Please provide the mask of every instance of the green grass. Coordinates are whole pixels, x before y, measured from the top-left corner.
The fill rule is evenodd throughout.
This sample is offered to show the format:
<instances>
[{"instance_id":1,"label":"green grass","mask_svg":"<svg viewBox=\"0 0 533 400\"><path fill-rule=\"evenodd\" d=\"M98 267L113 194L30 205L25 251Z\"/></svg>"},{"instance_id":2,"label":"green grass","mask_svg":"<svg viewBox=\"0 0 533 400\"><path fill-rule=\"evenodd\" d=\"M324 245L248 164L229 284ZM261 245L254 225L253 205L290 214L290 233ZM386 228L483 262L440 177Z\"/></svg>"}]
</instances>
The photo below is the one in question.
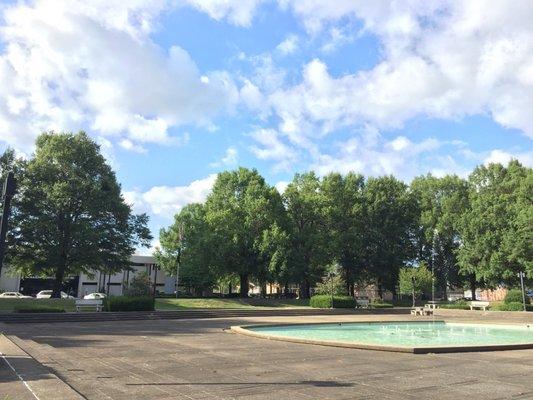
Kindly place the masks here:
<instances>
[{"instance_id":1,"label":"green grass","mask_svg":"<svg viewBox=\"0 0 533 400\"><path fill-rule=\"evenodd\" d=\"M247 299L231 298L181 298L177 299L173 298L158 298L156 301L156 310L163 310L189 309L202 308L215 308L219 309L240 308L275 307L273 308L300 307L309 307L309 300L287 299L283 300L271 299L265 299L251 298Z\"/></svg>"},{"instance_id":2,"label":"green grass","mask_svg":"<svg viewBox=\"0 0 533 400\"><path fill-rule=\"evenodd\" d=\"M0 312L13 312L15 308L51 307L54 308L62 308L66 311L75 311L75 299L6 299L0 298Z\"/></svg>"},{"instance_id":3,"label":"green grass","mask_svg":"<svg viewBox=\"0 0 533 400\"><path fill-rule=\"evenodd\" d=\"M309 300L287 299L282 300L253 298L245 299L233 298L229 299L219 298L158 298L156 301L156 310L163 310L189 309L204 308L216 308L220 309L237 308L246 308L269 307L279 308L294 307L309 307ZM17 308L47 307L62 308L67 312L71 312L75 311L75 299L0 299L0 312L12 312Z\"/></svg>"}]
</instances>

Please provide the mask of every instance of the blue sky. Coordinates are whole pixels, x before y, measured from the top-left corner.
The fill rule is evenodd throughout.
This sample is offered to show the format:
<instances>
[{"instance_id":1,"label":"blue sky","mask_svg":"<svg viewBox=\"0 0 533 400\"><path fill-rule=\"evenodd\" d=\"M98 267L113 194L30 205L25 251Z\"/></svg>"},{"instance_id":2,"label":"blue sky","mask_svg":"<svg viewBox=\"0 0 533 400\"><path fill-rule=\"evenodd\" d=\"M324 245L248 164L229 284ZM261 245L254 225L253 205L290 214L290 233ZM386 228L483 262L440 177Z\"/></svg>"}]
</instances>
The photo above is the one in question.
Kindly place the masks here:
<instances>
[{"instance_id":1,"label":"blue sky","mask_svg":"<svg viewBox=\"0 0 533 400\"><path fill-rule=\"evenodd\" d=\"M407 181L422 173L467 175L477 164L518 159L527 165L533 165L533 25L533 5L528 0L491 3L491 8L484 2L412 1L226 0L117 1L43 0L3 3L0 7L0 148L13 147L23 156L30 156L36 135L43 130L74 131L84 129L101 144L103 153L116 170L126 198L136 211L150 213L153 234L171 222L173 214L189 202L204 200L218 171L244 166L258 169L268 182L282 189L295 173L313 169L321 175L352 170L368 175L392 174Z\"/></svg>"}]
</instances>

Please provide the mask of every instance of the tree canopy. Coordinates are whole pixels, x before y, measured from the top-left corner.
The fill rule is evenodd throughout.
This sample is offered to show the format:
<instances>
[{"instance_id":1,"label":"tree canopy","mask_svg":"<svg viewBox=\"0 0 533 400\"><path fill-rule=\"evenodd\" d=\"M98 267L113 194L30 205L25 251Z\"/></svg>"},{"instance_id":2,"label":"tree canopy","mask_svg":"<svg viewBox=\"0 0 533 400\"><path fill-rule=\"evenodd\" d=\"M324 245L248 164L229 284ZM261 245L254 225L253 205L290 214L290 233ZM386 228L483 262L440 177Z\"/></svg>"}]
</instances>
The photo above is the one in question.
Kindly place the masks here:
<instances>
[{"instance_id":1,"label":"tree canopy","mask_svg":"<svg viewBox=\"0 0 533 400\"><path fill-rule=\"evenodd\" d=\"M99 146L83 132L76 134L51 132L40 135L37 140L35 154L23 164L17 175L18 191L13 207L13 222L9 236L8 263L24 275L53 276L55 280L53 296L58 298L64 278L83 272L90 273L96 269L103 269L109 273L129 267L129 259L137 245L148 246L151 236L147 226L148 217L144 214L138 215L133 214L121 195L121 189L113 172L100 153Z\"/></svg>"}]
</instances>

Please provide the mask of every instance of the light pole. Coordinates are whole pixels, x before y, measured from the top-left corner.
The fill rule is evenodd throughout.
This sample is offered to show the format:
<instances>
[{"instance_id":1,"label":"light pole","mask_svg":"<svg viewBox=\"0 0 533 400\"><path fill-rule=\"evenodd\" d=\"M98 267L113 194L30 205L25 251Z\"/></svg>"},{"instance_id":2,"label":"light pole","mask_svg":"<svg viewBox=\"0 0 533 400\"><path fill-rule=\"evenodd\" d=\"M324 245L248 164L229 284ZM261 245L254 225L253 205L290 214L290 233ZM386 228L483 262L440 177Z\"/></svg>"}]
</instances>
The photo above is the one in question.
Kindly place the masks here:
<instances>
[{"instance_id":1,"label":"light pole","mask_svg":"<svg viewBox=\"0 0 533 400\"><path fill-rule=\"evenodd\" d=\"M520 271L519 274L521 285L522 294L523 306L523 311L527 311L526 305L525 294L524 279L524 275L525 275L523 271Z\"/></svg>"},{"instance_id":2,"label":"light pole","mask_svg":"<svg viewBox=\"0 0 533 400\"><path fill-rule=\"evenodd\" d=\"M331 305L332 310L334 307L334 281L333 283L334 273L332 272L329 273L330 285Z\"/></svg>"}]
</instances>

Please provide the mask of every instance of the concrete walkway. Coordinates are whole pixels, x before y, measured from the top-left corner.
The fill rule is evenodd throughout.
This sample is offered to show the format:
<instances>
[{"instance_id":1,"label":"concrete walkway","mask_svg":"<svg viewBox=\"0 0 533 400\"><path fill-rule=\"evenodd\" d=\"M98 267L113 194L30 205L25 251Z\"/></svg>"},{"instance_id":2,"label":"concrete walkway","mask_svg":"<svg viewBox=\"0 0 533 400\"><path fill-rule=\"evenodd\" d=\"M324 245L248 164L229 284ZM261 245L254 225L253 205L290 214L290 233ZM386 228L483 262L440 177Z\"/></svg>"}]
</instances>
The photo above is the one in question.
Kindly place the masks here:
<instances>
[{"instance_id":1,"label":"concrete walkway","mask_svg":"<svg viewBox=\"0 0 533 400\"><path fill-rule=\"evenodd\" d=\"M275 317L257 317L213 319L99 322L72 324L0 324L0 330L43 365L42 378L29 383L51 381L47 374L50 370L88 399L100 400L241 399L366 399L418 399L446 399L479 398L485 400L508 399L533 399L533 350L522 350L474 353L434 354L420 355L327 347L266 340L229 333L228 326L258 323L341 322L380 320L414 320L410 315L339 315L333 316ZM471 322L490 322L533 323L533 314L510 313L488 314L474 313L447 313L446 320L467 320ZM49 392L40 399L65 399L54 392ZM13 380L0 382L0 393L4 393Z\"/></svg>"},{"instance_id":2,"label":"concrete walkway","mask_svg":"<svg viewBox=\"0 0 533 400\"><path fill-rule=\"evenodd\" d=\"M34 359L3 335L0 335L0 355L1 359L0 370L0 391L1 399L39 400L50 399L79 400L85 398L76 392L69 386L50 371L50 369L42 365Z\"/></svg>"}]
</instances>

